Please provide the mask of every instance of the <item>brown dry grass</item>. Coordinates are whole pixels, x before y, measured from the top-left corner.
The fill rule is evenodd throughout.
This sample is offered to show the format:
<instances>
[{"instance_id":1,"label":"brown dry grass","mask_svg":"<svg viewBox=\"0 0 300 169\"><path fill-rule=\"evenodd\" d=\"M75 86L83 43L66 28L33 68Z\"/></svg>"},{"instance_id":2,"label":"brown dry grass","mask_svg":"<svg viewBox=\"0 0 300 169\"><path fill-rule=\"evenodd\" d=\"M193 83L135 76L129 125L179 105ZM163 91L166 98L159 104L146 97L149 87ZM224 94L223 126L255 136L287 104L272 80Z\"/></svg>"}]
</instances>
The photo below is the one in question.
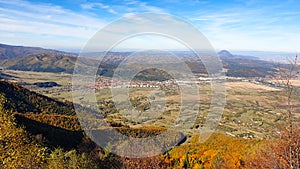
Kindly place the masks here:
<instances>
[{"instance_id":1,"label":"brown dry grass","mask_svg":"<svg viewBox=\"0 0 300 169\"><path fill-rule=\"evenodd\" d=\"M264 85L256 84L249 82L227 82L226 85L227 90L233 90L237 88L242 88L248 90L261 90L274 91L278 91L279 89L272 87ZM300 86L300 82L299 80L299 84Z\"/></svg>"},{"instance_id":2,"label":"brown dry grass","mask_svg":"<svg viewBox=\"0 0 300 169\"><path fill-rule=\"evenodd\" d=\"M290 80L291 84L294 86L300 87L300 80L298 79L293 79L295 80ZM287 81L283 80L272 80L272 82L280 83L278 82L283 83L284 83Z\"/></svg>"}]
</instances>

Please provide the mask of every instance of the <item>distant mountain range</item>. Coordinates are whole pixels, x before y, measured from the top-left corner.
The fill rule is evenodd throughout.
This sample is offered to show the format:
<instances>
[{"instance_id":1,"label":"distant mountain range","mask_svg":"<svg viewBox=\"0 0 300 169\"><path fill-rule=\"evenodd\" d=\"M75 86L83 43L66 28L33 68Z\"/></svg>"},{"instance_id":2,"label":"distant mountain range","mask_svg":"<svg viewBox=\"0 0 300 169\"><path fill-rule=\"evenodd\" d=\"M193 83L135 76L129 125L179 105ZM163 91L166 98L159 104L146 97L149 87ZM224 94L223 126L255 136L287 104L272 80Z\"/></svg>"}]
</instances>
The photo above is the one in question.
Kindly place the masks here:
<instances>
[{"instance_id":1,"label":"distant mountain range","mask_svg":"<svg viewBox=\"0 0 300 169\"><path fill-rule=\"evenodd\" d=\"M274 74L277 70L275 69L277 65L276 65L272 62L261 60L259 58L252 56L234 55L229 52L225 50L221 50L218 54L223 63L223 67L227 69L226 75L228 76L239 77L261 77L270 76Z\"/></svg>"},{"instance_id":2,"label":"distant mountain range","mask_svg":"<svg viewBox=\"0 0 300 169\"><path fill-rule=\"evenodd\" d=\"M72 73L76 62L76 57L70 56L69 55L55 54L39 53L41 54L34 54L22 57L18 57L14 59L9 59L2 61L0 61L1 65L7 69L18 70L29 71L50 72L61 72Z\"/></svg>"},{"instance_id":3,"label":"distant mountain range","mask_svg":"<svg viewBox=\"0 0 300 169\"><path fill-rule=\"evenodd\" d=\"M7 69L28 71L49 72L57 72L73 73L74 66L77 60L76 54L40 48L32 47L11 46L9 45L0 44L0 67ZM225 75L239 77L264 77L273 74L275 70L275 66L273 62L265 61L253 56L235 55L225 50L221 50L218 54L223 63L224 68L227 70ZM131 52L109 52L101 62L98 73L103 76L113 76L114 71L123 60L131 54ZM191 59L195 59L192 53L186 52L177 52L176 54L184 60L194 73L206 73L206 69L200 60L195 62ZM90 57L80 58L79 65L82 70L88 71L91 66L96 66L99 62L95 60L95 57ZM153 72L153 70L148 70L144 72L146 77L150 77L149 72ZM142 76L144 75L139 74L140 78L145 80L148 79ZM165 74L165 73L154 71L158 74ZM151 76L152 81L156 79ZM163 77L159 77L159 79L166 79ZM169 63L173 65L178 66L174 63ZM95 54L91 55L95 56Z\"/></svg>"},{"instance_id":4,"label":"distant mountain range","mask_svg":"<svg viewBox=\"0 0 300 169\"><path fill-rule=\"evenodd\" d=\"M231 54L229 51L225 50L220 50L222 51L218 52L218 57L219 55L220 59L224 60L231 59L243 59L256 60L260 60L260 58L253 56L236 55Z\"/></svg>"},{"instance_id":5,"label":"distant mountain range","mask_svg":"<svg viewBox=\"0 0 300 169\"><path fill-rule=\"evenodd\" d=\"M15 58L0 60L0 67L7 69L14 70L30 71L43 72L51 72L58 73L62 72L67 73L73 73L73 70L76 63L78 61L78 66L83 70L88 70L89 67L94 66L95 66L95 60L82 58L79 61L77 58L75 54L70 54L62 52L52 52L52 50L48 51L49 50L44 50L46 51L45 53L33 54L25 56L18 56Z\"/></svg>"},{"instance_id":6,"label":"distant mountain range","mask_svg":"<svg viewBox=\"0 0 300 169\"><path fill-rule=\"evenodd\" d=\"M36 54L44 53L51 54L56 54L65 55L76 56L77 54L60 51L51 49L46 49L38 47L33 47L15 46L3 44L0 44L0 60L9 59L19 58L25 56Z\"/></svg>"}]
</instances>

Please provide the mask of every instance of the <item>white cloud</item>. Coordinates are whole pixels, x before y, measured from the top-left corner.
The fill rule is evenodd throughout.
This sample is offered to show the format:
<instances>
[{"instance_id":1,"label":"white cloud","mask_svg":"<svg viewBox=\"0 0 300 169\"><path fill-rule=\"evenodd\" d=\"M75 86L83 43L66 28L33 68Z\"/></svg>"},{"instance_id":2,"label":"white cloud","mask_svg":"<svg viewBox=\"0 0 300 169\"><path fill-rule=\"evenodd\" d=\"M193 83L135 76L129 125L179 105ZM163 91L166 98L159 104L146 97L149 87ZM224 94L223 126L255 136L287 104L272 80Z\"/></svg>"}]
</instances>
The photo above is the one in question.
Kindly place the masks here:
<instances>
[{"instance_id":1,"label":"white cloud","mask_svg":"<svg viewBox=\"0 0 300 169\"><path fill-rule=\"evenodd\" d=\"M0 0L0 37L3 43L19 44L24 43L38 46L43 45L47 47L67 47L74 46L80 49L87 40L108 23L120 16L130 17L134 17L134 14L147 12L158 13L163 13L170 12L189 21L199 29L211 42L217 49L233 49L242 50L246 49L263 50L267 50L300 51L297 45L299 40L299 12L293 9L289 10L283 3L278 3L264 2L261 6L256 5L263 2L255 0L247 2L237 0L241 5L236 5L221 7L214 7L212 1L200 0L189 0L185 1L175 0L169 0L158 2L148 2L140 0L127 0L116 3L105 1L91 3L77 4L82 10L74 11L67 8L49 3L35 3L24 0ZM135 41L137 47L143 41L139 39ZM212 7L207 9L205 3ZM98 19L97 15L103 17ZM119 28L113 32L118 32ZM140 22L146 22L141 19Z\"/></svg>"},{"instance_id":2,"label":"white cloud","mask_svg":"<svg viewBox=\"0 0 300 169\"><path fill-rule=\"evenodd\" d=\"M30 38L27 40L38 41L49 41L47 44L51 44L56 46L48 46L51 47L60 47L73 45L77 47L82 47L82 42L78 42L79 38L80 39L85 42L88 39L97 31L107 23L107 22L98 18L73 12L69 10L56 5L48 4L40 4L32 3L25 1L0 1L0 5L3 6L0 10L1 15L0 22L0 31L13 35L17 38L22 39L22 36L31 36L37 38L35 39ZM4 39L8 43L13 43L16 41L12 39ZM69 43L67 45L63 39L68 39ZM58 38L48 38L51 37L56 37ZM2 32L1 37L4 36ZM52 40L54 42L49 42Z\"/></svg>"},{"instance_id":3,"label":"white cloud","mask_svg":"<svg viewBox=\"0 0 300 169\"><path fill-rule=\"evenodd\" d=\"M118 14L111 6L103 4L103 3L98 2L96 3L89 3L81 4L81 8L87 10L93 10L97 9L101 8L99 9L104 9L108 12L112 14Z\"/></svg>"},{"instance_id":4,"label":"white cloud","mask_svg":"<svg viewBox=\"0 0 300 169\"><path fill-rule=\"evenodd\" d=\"M30 3L32 2L18 0L14 1L4 1L0 0L0 36L3 40L2 43L17 44L41 46L49 48L72 48L82 48L85 43L90 38L102 27L107 24L107 22L96 17L82 14L69 10L57 5L42 3ZM88 10L98 8L105 9L108 13L117 14L113 6L108 5L101 3L88 3L84 4L81 4L81 8ZM150 12L161 12L161 9L148 5L147 3L136 1L130 3L135 12L142 10Z\"/></svg>"},{"instance_id":5,"label":"white cloud","mask_svg":"<svg viewBox=\"0 0 300 169\"><path fill-rule=\"evenodd\" d=\"M167 13L165 9L167 8L156 7L158 6L150 5L150 4L146 2L142 2L137 0L125 0L124 5L117 5L113 6L114 8L115 9L124 15L126 15L128 13L142 13L146 12L153 13Z\"/></svg>"},{"instance_id":6,"label":"white cloud","mask_svg":"<svg viewBox=\"0 0 300 169\"><path fill-rule=\"evenodd\" d=\"M295 17L294 13L286 13L286 16L276 13L272 14L272 9L277 7L268 6L270 7L264 7L252 9L253 8L235 8L220 10L215 12L209 11L202 11L192 17L191 16L191 21L204 33L214 46L216 49L247 50L256 50L279 51L293 51L298 48L293 44L299 36L295 27L287 25L283 26L283 22L295 21Z\"/></svg>"},{"instance_id":7,"label":"white cloud","mask_svg":"<svg viewBox=\"0 0 300 169\"><path fill-rule=\"evenodd\" d=\"M140 2L136 0L125 0L125 2L127 5L138 4Z\"/></svg>"},{"instance_id":8,"label":"white cloud","mask_svg":"<svg viewBox=\"0 0 300 169\"><path fill-rule=\"evenodd\" d=\"M139 8L140 8L148 12L159 13L166 13L164 12L166 11L161 8L149 5L145 2L141 2L143 3L137 3L139 4Z\"/></svg>"},{"instance_id":9,"label":"white cloud","mask_svg":"<svg viewBox=\"0 0 300 169\"><path fill-rule=\"evenodd\" d=\"M109 9L108 12L114 14L118 14L115 10L111 9Z\"/></svg>"}]
</instances>

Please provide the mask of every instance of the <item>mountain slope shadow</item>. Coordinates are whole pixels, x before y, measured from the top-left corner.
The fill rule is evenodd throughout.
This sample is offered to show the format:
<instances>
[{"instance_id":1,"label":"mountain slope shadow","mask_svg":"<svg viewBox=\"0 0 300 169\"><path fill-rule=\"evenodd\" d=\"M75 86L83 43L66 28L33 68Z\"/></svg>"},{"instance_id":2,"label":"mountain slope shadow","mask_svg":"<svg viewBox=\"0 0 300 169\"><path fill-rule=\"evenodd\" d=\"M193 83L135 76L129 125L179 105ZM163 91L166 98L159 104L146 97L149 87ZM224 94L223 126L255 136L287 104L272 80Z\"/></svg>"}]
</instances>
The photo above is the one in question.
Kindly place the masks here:
<instances>
[{"instance_id":1,"label":"mountain slope shadow","mask_svg":"<svg viewBox=\"0 0 300 169\"><path fill-rule=\"evenodd\" d=\"M25 127L25 128L30 134L34 135L37 140L37 141L41 141L46 145L52 147L60 147L66 149L72 149L78 147L82 141L84 137L84 135L82 131L74 131L68 130L58 127L53 126L48 124L29 119L20 115L16 114L15 117L18 124ZM39 139L38 135L43 137Z\"/></svg>"}]
</instances>

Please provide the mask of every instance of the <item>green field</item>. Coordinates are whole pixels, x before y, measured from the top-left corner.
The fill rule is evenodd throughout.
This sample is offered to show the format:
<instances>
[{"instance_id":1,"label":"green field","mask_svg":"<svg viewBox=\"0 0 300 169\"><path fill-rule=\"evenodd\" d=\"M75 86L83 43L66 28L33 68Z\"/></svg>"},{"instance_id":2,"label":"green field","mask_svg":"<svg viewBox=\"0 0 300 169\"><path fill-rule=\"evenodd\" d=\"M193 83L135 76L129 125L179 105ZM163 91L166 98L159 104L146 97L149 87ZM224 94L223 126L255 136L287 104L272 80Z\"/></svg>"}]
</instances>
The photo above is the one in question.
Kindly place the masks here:
<instances>
[{"instance_id":1,"label":"green field","mask_svg":"<svg viewBox=\"0 0 300 169\"><path fill-rule=\"evenodd\" d=\"M238 82L226 82L226 103L222 117L217 128L218 132L232 136L239 137L272 138L277 137L285 122L286 122L285 111L286 98L282 90L264 85L251 83L251 82L240 81ZM136 87L129 89L129 100L133 107L122 108L115 106L112 100L111 89L108 88L96 90L96 98L101 109L108 121L112 121L133 127L150 126L171 127L177 119L180 109L187 114L192 110L194 105L188 105L181 107L181 98L178 89L174 88L165 89ZM2 72L13 77L9 80L16 82L29 89L45 95L62 101L67 100L72 101L72 74L34 72L6 70ZM210 108L210 95L211 91L210 84L200 83L199 88L200 105L198 115L195 120L195 124L191 125L188 131L191 135L197 132L205 122L207 114ZM32 84L36 82L46 82L49 81L54 81L62 86L48 88L41 88ZM118 94L118 89L114 89L115 93L115 99L126 101L128 98L126 95ZM92 100L93 93L86 93L84 100ZM80 92L74 91L73 96L77 99L82 97ZM292 104L299 105L299 97L295 96ZM187 97L192 101L196 99L194 94L190 93ZM89 105L94 103L86 103L81 102L81 104ZM110 104L103 104L108 101Z\"/></svg>"}]
</instances>

